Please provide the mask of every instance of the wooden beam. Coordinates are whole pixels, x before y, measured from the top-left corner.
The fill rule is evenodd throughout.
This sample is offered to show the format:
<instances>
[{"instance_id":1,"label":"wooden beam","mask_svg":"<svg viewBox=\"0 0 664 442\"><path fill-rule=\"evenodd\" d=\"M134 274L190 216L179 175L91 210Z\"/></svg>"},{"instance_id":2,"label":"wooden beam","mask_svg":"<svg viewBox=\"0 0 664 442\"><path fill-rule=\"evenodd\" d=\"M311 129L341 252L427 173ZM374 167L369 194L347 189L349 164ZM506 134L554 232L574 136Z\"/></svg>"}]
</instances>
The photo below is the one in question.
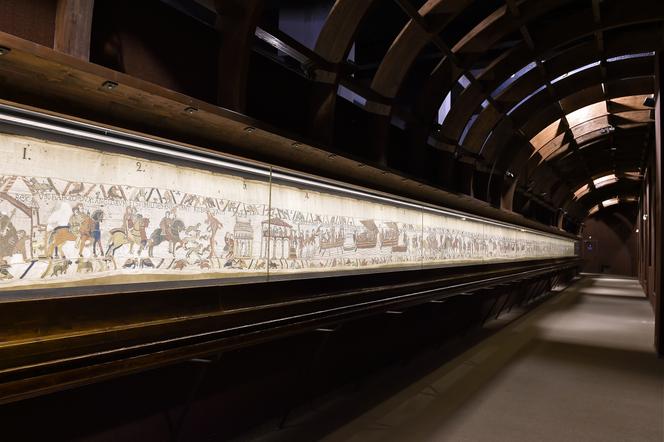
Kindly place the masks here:
<instances>
[{"instance_id":1,"label":"wooden beam","mask_svg":"<svg viewBox=\"0 0 664 442\"><path fill-rule=\"evenodd\" d=\"M309 104L310 110L309 135L322 142L330 144L334 143L334 129L338 86L341 79L340 66L345 60L348 55L360 26L370 9L376 2L376 0L337 0L334 5L323 26L316 42L315 51L318 55L336 67L332 72L317 71L316 76L318 81L313 87Z\"/></svg>"},{"instance_id":2,"label":"wooden beam","mask_svg":"<svg viewBox=\"0 0 664 442\"><path fill-rule=\"evenodd\" d=\"M55 21L54 49L83 60L89 60L92 23L94 4L94 0L58 0L57 5Z\"/></svg>"},{"instance_id":3,"label":"wooden beam","mask_svg":"<svg viewBox=\"0 0 664 442\"><path fill-rule=\"evenodd\" d=\"M533 60L538 60L554 48L561 47L566 45L570 48L561 55L556 57L554 63L546 67L550 78L559 76L561 72L552 72L551 69L563 66L564 72L568 72L574 68L597 59L597 49L594 43L583 47L582 58L585 62L578 60L577 47L568 43L582 38L590 32L587 28L570 26L558 22L538 34L556 34L545 40L539 39L535 51L531 52L527 44L521 43L497 58L477 77L487 91L492 91L507 80L510 76ZM432 121L434 115L453 84L448 73L452 63L448 60L443 60L440 66L434 70L425 84L414 107L419 117L424 121ZM479 150L484 146L487 135L499 125L494 107L487 106L471 129L463 145L471 150ZM620 48L612 41L606 44L607 56L651 50L650 46L644 46L642 39L625 38L620 40ZM468 109L476 109L481 103L481 94L463 94L451 109L453 113L464 112ZM644 13L634 13L623 19L625 26L638 20L660 20L662 15L655 10ZM410 139L413 145L424 144L429 132L423 128L413 128ZM607 16L612 27L622 18L616 13L612 12ZM651 31L647 30L653 45L659 40ZM608 25L605 23L594 25L598 30L608 29ZM516 81L509 88L520 88L521 81ZM571 29L567 32L556 32L561 28ZM529 13L529 20L538 17Z\"/></svg>"},{"instance_id":4,"label":"wooden beam","mask_svg":"<svg viewBox=\"0 0 664 442\"><path fill-rule=\"evenodd\" d=\"M327 19L322 28L315 45L315 52L328 61L337 64L343 62L351 48L356 34L363 20L370 9L377 0L337 0L329 14Z\"/></svg>"},{"instance_id":5,"label":"wooden beam","mask_svg":"<svg viewBox=\"0 0 664 442\"><path fill-rule=\"evenodd\" d=\"M549 231L546 226L520 216L500 211L473 199L464 198L410 177L405 177L395 171L379 168L370 162L358 163L357 159L314 144L300 135L281 130L248 117L102 66L70 57L54 50L5 33L0 32L0 45L12 50L0 58L0 104L7 101L42 109L60 116L93 120L96 124L117 126L151 136L164 137L176 142L201 146L230 155L271 164L277 167L299 170L319 176L423 201L538 230ZM101 86L106 81L114 81L118 86L110 90ZM199 110L192 114L185 111L190 106Z\"/></svg>"},{"instance_id":6,"label":"wooden beam","mask_svg":"<svg viewBox=\"0 0 664 442\"><path fill-rule=\"evenodd\" d=\"M219 75L217 96L219 105L235 111L242 112L246 111L246 89L250 57L256 28L264 2L260 0L216 0L215 5L218 15L216 26L220 34L220 41L218 62L219 70Z\"/></svg>"}]
</instances>

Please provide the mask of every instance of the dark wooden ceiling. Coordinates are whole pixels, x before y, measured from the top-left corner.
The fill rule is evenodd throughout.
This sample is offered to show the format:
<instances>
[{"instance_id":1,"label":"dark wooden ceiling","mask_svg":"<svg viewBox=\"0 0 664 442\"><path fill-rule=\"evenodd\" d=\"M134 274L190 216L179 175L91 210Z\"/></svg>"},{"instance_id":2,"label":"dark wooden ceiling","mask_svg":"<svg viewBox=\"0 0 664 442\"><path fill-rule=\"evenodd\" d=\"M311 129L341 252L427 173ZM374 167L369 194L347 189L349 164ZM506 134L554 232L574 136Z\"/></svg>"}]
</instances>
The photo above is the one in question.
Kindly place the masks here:
<instances>
[{"instance_id":1,"label":"dark wooden ceiling","mask_svg":"<svg viewBox=\"0 0 664 442\"><path fill-rule=\"evenodd\" d=\"M217 106L239 112L314 141L319 147L451 192L459 192L491 205L553 225L577 227L608 189L594 189L593 179L610 173L643 172L647 153L654 143L652 103L648 99L654 93L655 55L664 42L664 2L656 0L320 0L307 2L268 0L94 0L9 0L0 21L1 30ZM612 187L617 196L633 194L639 180ZM588 184L590 193L581 200L574 197L575 190ZM55 33L52 41L43 35L45 29ZM567 213L568 224L560 221L560 213ZM40 14L30 17L31 7Z\"/></svg>"}]
</instances>

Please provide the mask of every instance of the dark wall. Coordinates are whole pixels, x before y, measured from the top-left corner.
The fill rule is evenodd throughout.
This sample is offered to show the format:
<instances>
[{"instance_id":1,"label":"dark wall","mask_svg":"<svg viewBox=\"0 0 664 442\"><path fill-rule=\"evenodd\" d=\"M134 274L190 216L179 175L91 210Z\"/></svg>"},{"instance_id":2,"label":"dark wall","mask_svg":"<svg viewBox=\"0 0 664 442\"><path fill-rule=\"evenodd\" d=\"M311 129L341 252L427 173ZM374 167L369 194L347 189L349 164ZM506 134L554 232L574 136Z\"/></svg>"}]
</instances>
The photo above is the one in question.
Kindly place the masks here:
<instances>
[{"instance_id":1,"label":"dark wall","mask_svg":"<svg viewBox=\"0 0 664 442\"><path fill-rule=\"evenodd\" d=\"M582 256L586 261L583 268L583 272L600 273L607 273L619 275L636 276L637 272L636 260L637 256L637 246L635 228L635 221L637 216L636 207L620 205L613 208L604 209L586 220L582 235L584 240L582 251Z\"/></svg>"},{"instance_id":2,"label":"dark wall","mask_svg":"<svg viewBox=\"0 0 664 442\"><path fill-rule=\"evenodd\" d=\"M55 17L57 2L56 0L2 0L0 3L0 30L48 47L53 47L53 41L55 22Z\"/></svg>"},{"instance_id":3,"label":"dark wall","mask_svg":"<svg viewBox=\"0 0 664 442\"><path fill-rule=\"evenodd\" d=\"M90 58L92 62L157 84L172 90L183 93L208 102L216 102L219 45L219 37L217 31L181 13L163 2L155 0L95 0L91 40L91 53Z\"/></svg>"}]
</instances>

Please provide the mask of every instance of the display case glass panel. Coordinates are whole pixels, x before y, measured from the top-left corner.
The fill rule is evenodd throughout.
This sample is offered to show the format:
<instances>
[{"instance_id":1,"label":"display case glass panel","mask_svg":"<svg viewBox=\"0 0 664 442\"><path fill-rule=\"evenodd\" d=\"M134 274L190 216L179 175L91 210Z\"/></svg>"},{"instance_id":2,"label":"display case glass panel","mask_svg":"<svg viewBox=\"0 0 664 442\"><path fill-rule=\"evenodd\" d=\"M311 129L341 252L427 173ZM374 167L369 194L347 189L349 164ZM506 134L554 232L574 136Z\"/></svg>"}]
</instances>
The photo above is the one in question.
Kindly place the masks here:
<instances>
[{"instance_id":1,"label":"display case glass panel","mask_svg":"<svg viewBox=\"0 0 664 442\"><path fill-rule=\"evenodd\" d=\"M52 289L61 294L71 287L85 288L153 282L156 289L185 281L217 285L238 282L416 269L424 267L575 256L573 239L542 233L291 172L277 171L267 165L243 166L205 152L177 151L103 137L103 141L19 132L0 133L0 153L5 160L0 167L0 290Z\"/></svg>"}]
</instances>

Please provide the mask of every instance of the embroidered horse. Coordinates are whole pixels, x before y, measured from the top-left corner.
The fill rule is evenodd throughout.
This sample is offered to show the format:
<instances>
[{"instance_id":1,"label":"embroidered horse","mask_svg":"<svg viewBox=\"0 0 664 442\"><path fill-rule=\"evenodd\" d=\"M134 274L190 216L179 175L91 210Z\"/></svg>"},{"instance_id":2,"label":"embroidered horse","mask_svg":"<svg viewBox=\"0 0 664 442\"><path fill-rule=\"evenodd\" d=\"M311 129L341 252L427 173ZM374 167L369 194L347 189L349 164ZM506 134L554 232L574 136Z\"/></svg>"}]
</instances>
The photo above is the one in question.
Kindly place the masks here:
<instances>
[{"instance_id":1,"label":"embroidered horse","mask_svg":"<svg viewBox=\"0 0 664 442\"><path fill-rule=\"evenodd\" d=\"M155 246L157 246L163 242L168 241L169 243L169 253L175 256L176 245L183 244L179 234L186 229L183 221L179 219L174 219L170 225L169 231L165 232L161 227L156 229L151 235L147 243L148 245L148 253L149 257L153 257L153 250Z\"/></svg>"},{"instance_id":2,"label":"embroidered horse","mask_svg":"<svg viewBox=\"0 0 664 442\"><path fill-rule=\"evenodd\" d=\"M86 214L81 214L80 223L78 227L78 235L73 231L72 226L60 226L55 228L50 234L48 239L47 256L59 258L59 252L64 244L71 241L78 241L79 257L83 257L83 248L90 242L96 242L98 235L93 235L93 230L97 232L95 225L103 220L103 211L97 210L90 216ZM63 252L62 257L65 257Z\"/></svg>"},{"instance_id":3,"label":"embroidered horse","mask_svg":"<svg viewBox=\"0 0 664 442\"><path fill-rule=\"evenodd\" d=\"M139 256L147 245L147 238L145 232L150 223L150 219L139 217L126 232L123 228L112 229L110 232L111 236L109 241L109 245L106 252L106 256L114 256L115 252L123 246L129 244L129 253L133 255L134 246L137 245L139 246L138 254Z\"/></svg>"}]
</instances>

